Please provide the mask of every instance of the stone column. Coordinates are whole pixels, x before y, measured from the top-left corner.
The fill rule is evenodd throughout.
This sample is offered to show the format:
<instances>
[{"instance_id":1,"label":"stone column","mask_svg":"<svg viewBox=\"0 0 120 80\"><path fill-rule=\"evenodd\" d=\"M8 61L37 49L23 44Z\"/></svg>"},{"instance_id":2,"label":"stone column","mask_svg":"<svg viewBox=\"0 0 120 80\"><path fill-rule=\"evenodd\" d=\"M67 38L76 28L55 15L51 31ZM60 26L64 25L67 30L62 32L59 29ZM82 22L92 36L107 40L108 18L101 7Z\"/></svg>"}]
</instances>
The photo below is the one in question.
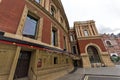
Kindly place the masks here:
<instances>
[{"instance_id":1,"label":"stone column","mask_svg":"<svg viewBox=\"0 0 120 80\"><path fill-rule=\"evenodd\" d=\"M8 78L8 80L13 80L14 75L16 68L19 56L21 48L21 47L18 46L16 50L15 56L11 67L10 74Z\"/></svg>"},{"instance_id":2,"label":"stone column","mask_svg":"<svg viewBox=\"0 0 120 80\"><path fill-rule=\"evenodd\" d=\"M82 30L82 25L80 25L80 29L82 36L83 37L84 37L83 28Z\"/></svg>"},{"instance_id":3,"label":"stone column","mask_svg":"<svg viewBox=\"0 0 120 80\"><path fill-rule=\"evenodd\" d=\"M91 36L93 36L93 31L92 33L91 25L89 23L88 26Z\"/></svg>"},{"instance_id":4,"label":"stone column","mask_svg":"<svg viewBox=\"0 0 120 80\"><path fill-rule=\"evenodd\" d=\"M18 35L22 35L23 28L25 23L28 12L28 10L26 6L25 6L23 11L22 16L20 20L16 34Z\"/></svg>"},{"instance_id":5,"label":"stone column","mask_svg":"<svg viewBox=\"0 0 120 80\"><path fill-rule=\"evenodd\" d=\"M77 35L77 38L79 38L79 33L78 35L79 30L78 32L78 28L79 27L75 26L75 30Z\"/></svg>"},{"instance_id":6,"label":"stone column","mask_svg":"<svg viewBox=\"0 0 120 80\"><path fill-rule=\"evenodd\" d=\"M83 68L91 68L91 65L88 54L85 53L81 53L82 60L83 64Z\"/></svg>"},{"instance_id":7,"label":"stone column","mask_svg":"<svg viewBox=\"0 0 120 80\"><path fill-rule=\"evenodd\" d=\"M101 52L101 58L103 62L105 65L106 66L108 67L115 66L111 60L110 59L109 53L107 52Z\"/></svg>"},{"instance_id":8,"label":"stone column","mask_svg":"<svg viewBox=\"0 0 120 80\"><path fill-rule=\"evenodd\" d=\"M47 11L50 11L50 0L45 0L45 6L47 7L45 7Z\"/></svg>"}]
</instances>

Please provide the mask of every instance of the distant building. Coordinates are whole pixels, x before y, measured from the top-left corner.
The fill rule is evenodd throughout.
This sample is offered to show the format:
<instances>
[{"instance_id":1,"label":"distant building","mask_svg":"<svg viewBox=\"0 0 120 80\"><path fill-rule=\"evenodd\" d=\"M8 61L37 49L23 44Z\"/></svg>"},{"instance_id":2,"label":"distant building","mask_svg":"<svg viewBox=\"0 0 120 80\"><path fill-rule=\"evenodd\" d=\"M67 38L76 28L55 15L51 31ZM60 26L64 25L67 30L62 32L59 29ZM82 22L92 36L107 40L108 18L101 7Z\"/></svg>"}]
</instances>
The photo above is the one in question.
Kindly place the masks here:
<instances>
[{"instance_id":1,"label":"distant building","mask_svg":"<svg viewBox=\"0 0 120 80\"><path fill-rule=\"evenodd\" d=\"M102 39L105 46L107 50L110 55L111 56L115 55L116 56L120 56L120 35L118 34L119 35L109 34L102 34Z\"/></svg>"},{"instance_id":2,"label":"distant building","mask_svg":"<svg viewBox=\"0 0 120 80\"><path fill-rule=\"evenodd\" d=\"M95 25L95 22L92 20L88 20L90 21L78 21L74 22L74 26L73 29L70 30L70 37L72 44L71 48L72 48L73 53L76 54L80 55L81 57L82 66L85 68L92 67L96 67L109 66L113 66L115 65L111 62L110 57L102 41L102 37L99 35Z\"/></svg>"}]
</instances>

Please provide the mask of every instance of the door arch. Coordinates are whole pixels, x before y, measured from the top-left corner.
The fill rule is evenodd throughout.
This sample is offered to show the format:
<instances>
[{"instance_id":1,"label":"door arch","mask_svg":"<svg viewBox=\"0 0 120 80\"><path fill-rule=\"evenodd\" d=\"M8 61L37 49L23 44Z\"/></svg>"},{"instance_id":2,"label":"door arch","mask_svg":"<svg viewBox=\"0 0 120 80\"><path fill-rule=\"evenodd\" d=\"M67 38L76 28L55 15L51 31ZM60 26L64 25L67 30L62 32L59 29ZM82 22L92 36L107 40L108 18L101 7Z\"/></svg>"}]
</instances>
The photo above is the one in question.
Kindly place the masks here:
<instances>
[{"instance_id":1,"label":"door arch","mask_svg":"<svg viewBox=\"0 0 120 80\"><path fill-rule=\"evenodd\" d=\"M92 46L88 46L87 50L88 56L89 54L89 59L91 63L101 63L100 57L98 51L96 47Z\"/></svg>"}]
</instances>

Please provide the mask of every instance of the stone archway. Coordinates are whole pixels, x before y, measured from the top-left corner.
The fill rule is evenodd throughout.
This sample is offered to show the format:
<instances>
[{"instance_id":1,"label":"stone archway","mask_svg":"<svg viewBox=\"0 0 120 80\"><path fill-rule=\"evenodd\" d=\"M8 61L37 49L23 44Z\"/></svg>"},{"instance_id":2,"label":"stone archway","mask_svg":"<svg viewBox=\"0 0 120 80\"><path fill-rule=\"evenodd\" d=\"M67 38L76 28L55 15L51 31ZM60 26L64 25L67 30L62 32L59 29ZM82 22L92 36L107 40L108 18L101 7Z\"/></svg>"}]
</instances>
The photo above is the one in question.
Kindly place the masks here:
<instances>
[{"instance_id":1,"label":"stone archway","mask_svg":"<svg viewBox=\"0 0 120 80\"><path fill-rule=\"evenodd\" d=\"M99 54L99 52L96 47L92 46L88 46L87 48L87 52L89 57L90 62L92 67L96 67L100 65L98 64L101 64L101 60Z\"/></svg>"}]
</instances>

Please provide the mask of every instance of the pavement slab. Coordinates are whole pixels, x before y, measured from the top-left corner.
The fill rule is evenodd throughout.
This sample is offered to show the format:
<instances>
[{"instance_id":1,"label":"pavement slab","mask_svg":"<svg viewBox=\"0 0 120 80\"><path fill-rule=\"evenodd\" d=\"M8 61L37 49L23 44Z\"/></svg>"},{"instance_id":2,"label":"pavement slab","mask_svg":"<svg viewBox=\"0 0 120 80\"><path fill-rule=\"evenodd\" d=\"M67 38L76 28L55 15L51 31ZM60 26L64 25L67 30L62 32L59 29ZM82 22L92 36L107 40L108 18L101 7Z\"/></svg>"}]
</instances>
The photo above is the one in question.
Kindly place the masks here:
<instances>
[{"instance_id":1,"label":"pavement slab","mask_svg":"<svg viewBox=\"0 0 120 80\"><path fill-rule=\"evenodd\" d=\"M106 67L92 68L76 68L78 69L74 72L70 74L68 74L58 79L55 80L120 80L120 65L118 65L114 67Z\"/></svg>"},{"instance_id":2,"label":"pavement slab","mask_svg":"<svg viewBox=\"0 0 120 80\"><path fill-rule=\"evenodd\" d=\"M120 80L120 77L118 76L108 76L102 75L104 76L100 75L86 75L84 79L82 80Z\"/></svg>"}]
</instances>

